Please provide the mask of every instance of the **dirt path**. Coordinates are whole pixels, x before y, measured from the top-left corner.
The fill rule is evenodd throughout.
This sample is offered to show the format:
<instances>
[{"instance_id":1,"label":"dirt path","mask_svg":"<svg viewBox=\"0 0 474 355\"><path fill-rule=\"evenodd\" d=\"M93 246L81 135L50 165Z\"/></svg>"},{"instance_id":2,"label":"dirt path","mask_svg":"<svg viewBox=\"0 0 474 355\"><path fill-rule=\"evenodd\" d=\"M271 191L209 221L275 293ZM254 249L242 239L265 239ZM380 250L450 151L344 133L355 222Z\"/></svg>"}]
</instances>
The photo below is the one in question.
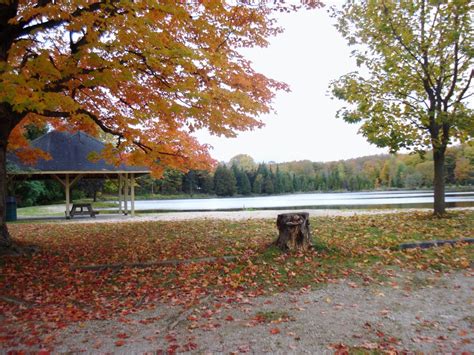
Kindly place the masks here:
<instances>
[{"instance_id":1,"label":"dirt path","mask_svg":"<svg viewBox=\"0 0 474 355\"><path fill-rule=\"evenodd\" d=\"M368 350L407 350L411 352L445 353L450 352L474 352L474 270L449 274L419 273L395 273L383 283L358 283L348 280L337 280L333 283L314 290L305 289L275 295L270 297L222 299L209 298L196 308L184 312L181 308L160 305L155 309L109 321L91 321L67 328L57 336L64 341L55 347L55 351L64 352L137 353L175 350L179 352L188 351L199 353L316 353L349 347L356 347Z\"/></svg>"}]
</instances>

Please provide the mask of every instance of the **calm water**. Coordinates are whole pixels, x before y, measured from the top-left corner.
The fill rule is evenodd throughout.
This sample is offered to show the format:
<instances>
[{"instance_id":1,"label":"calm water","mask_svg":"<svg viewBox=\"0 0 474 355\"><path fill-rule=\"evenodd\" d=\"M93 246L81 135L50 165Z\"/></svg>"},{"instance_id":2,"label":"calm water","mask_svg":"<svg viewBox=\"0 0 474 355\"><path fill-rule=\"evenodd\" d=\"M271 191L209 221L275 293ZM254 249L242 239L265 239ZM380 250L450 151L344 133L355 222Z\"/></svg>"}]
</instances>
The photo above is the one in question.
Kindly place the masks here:
<instances>
[{"instance_id":1,"label":"calm water","mask_svg":"<svg viewBox=\"0 0 474 355\"><path fill-rule=\"evenodd\" d=\"M389 192L357 192L335 193L319 193L297 194L270 196L202 199L156 200L143 200L135 202L135 209L140 210L194 211L219 210L259 209L298 208L367 208L422 207L431 207L433 202L433 193L429 191L393 191ZM447 192L446 200L449 207L457 207L474 206L474 191L469 192Z\"/></svg>"}]
</instances>

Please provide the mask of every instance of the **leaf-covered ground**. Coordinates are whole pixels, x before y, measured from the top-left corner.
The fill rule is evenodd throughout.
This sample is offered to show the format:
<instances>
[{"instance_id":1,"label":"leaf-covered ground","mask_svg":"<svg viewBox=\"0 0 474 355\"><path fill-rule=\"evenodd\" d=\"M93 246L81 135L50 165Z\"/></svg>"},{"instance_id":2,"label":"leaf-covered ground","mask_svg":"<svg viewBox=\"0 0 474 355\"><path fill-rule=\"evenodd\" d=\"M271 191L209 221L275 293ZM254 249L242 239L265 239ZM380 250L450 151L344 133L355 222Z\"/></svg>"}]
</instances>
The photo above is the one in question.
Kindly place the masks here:
<instances>
[{"instance_id":1,"label":"leaf-covered ground","mask_svg":"<svg viewBox=\"0 0 474 355\"><path fill-rule=\"evenodd\" d=\"M9 225L12 236L22 244L38 246L39 252L31 256L1 258L0 285L0 337L3 348L30 347L51 349L56 341L54 334L58 329L76 322L124 316L142 309L153 308L158 302L190 308L209 295L231 302L241 299L309 286L323 285L343 276L355 283L368 284L392 277L393 269L418 270L446 270L469 268L474 258L474 245L461 245L419 250L400 251L395 248L402 242L412 241L474 237L474 211L453 213L449 218L437 219L426 213L367 216L315 218L310 220L315 249L305 254L282 254L270 245L278 233L273 220L220 221L200 220L193 221L85 224L63 223L54 224L38 223ZM141 268L129 267L96 271L77 269L78 266L157 261L229 255L238 256L232 262L196 263Z\"/></svg>"}]
</instances>

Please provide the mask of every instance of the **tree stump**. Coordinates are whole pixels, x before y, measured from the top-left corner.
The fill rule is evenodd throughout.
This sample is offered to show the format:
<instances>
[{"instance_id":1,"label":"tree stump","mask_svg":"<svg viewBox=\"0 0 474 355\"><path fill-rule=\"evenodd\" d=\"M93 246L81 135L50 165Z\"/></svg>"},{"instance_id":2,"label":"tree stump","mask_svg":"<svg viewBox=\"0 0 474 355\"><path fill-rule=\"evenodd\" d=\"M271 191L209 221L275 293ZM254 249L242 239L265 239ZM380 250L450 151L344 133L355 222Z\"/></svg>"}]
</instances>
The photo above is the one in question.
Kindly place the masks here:
<instances>
[{"instance_id":1,"label":"tree stump","mask_svg":"<svg viewBox=\"0 0 474 355\"><path fill-rule=\"evenodd\" d=\"M284 251L292 250L305 251L312 247L309 224L309 213L302 212L300 213L293 213L279 214L277 218L277 225L279 232L278 239L273 243Z\"/></svg>"}]
</instances>

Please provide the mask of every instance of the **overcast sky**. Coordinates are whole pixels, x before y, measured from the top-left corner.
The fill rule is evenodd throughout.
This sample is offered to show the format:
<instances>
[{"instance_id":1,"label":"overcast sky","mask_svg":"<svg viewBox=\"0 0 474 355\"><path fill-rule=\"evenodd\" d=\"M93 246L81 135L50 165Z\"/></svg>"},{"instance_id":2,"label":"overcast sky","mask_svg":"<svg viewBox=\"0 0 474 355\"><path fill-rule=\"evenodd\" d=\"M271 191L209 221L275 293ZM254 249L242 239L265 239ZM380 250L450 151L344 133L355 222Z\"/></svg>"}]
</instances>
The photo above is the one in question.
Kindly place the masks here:
<instances>
[{"instance_id":1,"label":"overcast sky","mask_svg":"<svg viewBox=\"0 0 474 355\"><path fill-rule=\"evenodd\" d=\"M380 149L368 143L365 138L357 133L358 126L346 123L342 120L335 117L337 111L344 103L328 96L328 86L330 81L356 69L355 62L350 56L350 49L333 25L326 6L325 8L309 11L280 15L279 21L285 32L271 39L271 45L266 48L256 48L243 52L253 63L256 70L272 78L285 82L290 85L291 93L278 93L274 103L277 113L261 117L266 124L264 128L249 132L240 133L237 138L220 138L201 133L197 136L202 143L208 143L212 145L211 155L218 161L226 161L238 154L248 154L258 162L281 162L308 159L314 161L331 161L352 158L366 155L386 153L388 149Z\"/></svg>"}]
</instances>

